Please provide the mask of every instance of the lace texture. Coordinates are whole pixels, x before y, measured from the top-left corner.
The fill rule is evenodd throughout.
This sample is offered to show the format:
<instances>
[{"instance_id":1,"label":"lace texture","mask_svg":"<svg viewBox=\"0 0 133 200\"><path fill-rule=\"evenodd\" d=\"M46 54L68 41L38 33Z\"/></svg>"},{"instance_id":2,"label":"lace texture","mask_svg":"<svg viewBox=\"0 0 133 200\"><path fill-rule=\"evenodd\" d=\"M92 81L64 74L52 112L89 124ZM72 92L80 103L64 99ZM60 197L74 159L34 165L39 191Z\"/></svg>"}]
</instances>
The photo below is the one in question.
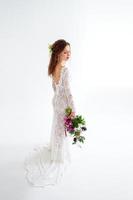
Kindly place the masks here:
<instances>
[{"instance_id":1,"label":"lace texture","mask_svg":"<svg viewBox=\"0 0 133 200\"><path fill-rule=\"evenodd\" d=\"M70 147L71 143L70 137L67 133L67 137L65 134L65 130L64 123L63 119L65 115L64 111L67 106L73 107L72 108L75 113L75 107L72 94L71 93L69 82L69 72L67 67L62 67L61 72L60 79L58 84L55 83L53 79L52 80L52 85L54 93L54 95L52 99L53 111L53 117L51 131L50 140L49 144L45 144L44 146L38 146L31 152L29 154L25 159L24 163L24 167L26 171L26 178L28 182L30 185L40 187L44 187L50 185L54 185L60 182L65 173L66 170L71 163Z\"/></svg>"}]
</instances>

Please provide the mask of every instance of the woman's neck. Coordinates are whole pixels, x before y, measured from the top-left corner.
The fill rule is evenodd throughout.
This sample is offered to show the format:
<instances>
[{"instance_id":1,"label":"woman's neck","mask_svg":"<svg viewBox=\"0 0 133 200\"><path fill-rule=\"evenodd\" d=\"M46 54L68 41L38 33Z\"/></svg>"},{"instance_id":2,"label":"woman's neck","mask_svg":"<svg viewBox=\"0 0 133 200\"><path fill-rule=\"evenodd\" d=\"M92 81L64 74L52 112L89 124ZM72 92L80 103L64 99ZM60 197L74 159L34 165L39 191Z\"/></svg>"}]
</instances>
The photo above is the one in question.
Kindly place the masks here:
<instances>
[{"instance_id":1,"label":"woman's neck","mask_svg":"<svg viewBox=\"0 0 133 200\"><path fill-rule=\"evenodd\" d=\"M59 63L57 63L56 67L58 67L60 69L65 66L65 63L67 63L63 61Z\"/></svg>"}]
</instances>

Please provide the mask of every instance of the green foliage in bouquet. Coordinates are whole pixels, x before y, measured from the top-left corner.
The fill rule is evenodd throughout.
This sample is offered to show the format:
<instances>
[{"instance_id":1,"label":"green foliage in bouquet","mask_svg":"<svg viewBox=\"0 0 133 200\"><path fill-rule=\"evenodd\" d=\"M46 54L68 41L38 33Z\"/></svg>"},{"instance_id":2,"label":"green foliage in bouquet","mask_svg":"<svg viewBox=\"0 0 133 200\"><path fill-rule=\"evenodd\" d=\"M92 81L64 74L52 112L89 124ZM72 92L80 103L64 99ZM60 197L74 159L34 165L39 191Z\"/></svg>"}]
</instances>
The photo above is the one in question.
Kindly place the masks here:
<instances>
[{"instance_id":1,"label":"green foliage in bouquet","mask_svg":"<svg viewBox=\"0 0 133 200\"><path fill-rule=\"evenodd\" d=\"M80 115L75 115L77 116L73 119L72 120L73 125L76 129L77 128L81 125L85 125L85 122L84 118Z\"/></svg>"}]
</instances>

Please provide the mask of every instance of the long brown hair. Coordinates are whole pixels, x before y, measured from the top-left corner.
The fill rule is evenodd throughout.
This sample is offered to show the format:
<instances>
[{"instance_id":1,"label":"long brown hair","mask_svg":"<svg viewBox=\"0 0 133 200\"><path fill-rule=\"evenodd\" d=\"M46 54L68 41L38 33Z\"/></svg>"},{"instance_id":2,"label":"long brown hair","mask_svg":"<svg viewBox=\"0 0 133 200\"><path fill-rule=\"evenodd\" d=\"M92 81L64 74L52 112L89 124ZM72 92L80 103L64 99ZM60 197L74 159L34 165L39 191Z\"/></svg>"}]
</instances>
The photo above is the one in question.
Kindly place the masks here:
<instances>
[{"instance_id":1,"label":"long brown hair","mask_svg":"<svg viewBox=\"0 0 133 200\"><path fill-rule=\"evenodd\" d=\"M58 61L58 55L63 51L66 46L67 45L71 46L69 45L71 44L63 39L60 39L56 41L51 45L51 55L48 67L48 74L49 76L52 75L56 67L56 65Z\"/></svg>"}]
</instances>

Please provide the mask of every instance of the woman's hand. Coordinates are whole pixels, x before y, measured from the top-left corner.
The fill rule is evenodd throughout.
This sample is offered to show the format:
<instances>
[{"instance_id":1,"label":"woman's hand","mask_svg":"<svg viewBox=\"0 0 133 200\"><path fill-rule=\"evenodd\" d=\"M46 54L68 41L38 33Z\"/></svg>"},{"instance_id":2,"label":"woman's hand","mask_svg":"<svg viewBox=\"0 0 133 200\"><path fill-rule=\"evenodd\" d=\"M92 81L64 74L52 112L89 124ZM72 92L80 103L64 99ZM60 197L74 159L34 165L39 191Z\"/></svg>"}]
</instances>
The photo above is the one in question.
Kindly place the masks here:
<instances>
[{"instance_id":1,"label":"woman's hand","mask_svg":"<svg viewBox=\"0 0 133 200\"><path fill-rule=\"evenodd\" d=\"M69 118L74 117L75 117L75 112L71 112L69 116L67 117L71 117Z\"/></svg>"}]
</instances>

